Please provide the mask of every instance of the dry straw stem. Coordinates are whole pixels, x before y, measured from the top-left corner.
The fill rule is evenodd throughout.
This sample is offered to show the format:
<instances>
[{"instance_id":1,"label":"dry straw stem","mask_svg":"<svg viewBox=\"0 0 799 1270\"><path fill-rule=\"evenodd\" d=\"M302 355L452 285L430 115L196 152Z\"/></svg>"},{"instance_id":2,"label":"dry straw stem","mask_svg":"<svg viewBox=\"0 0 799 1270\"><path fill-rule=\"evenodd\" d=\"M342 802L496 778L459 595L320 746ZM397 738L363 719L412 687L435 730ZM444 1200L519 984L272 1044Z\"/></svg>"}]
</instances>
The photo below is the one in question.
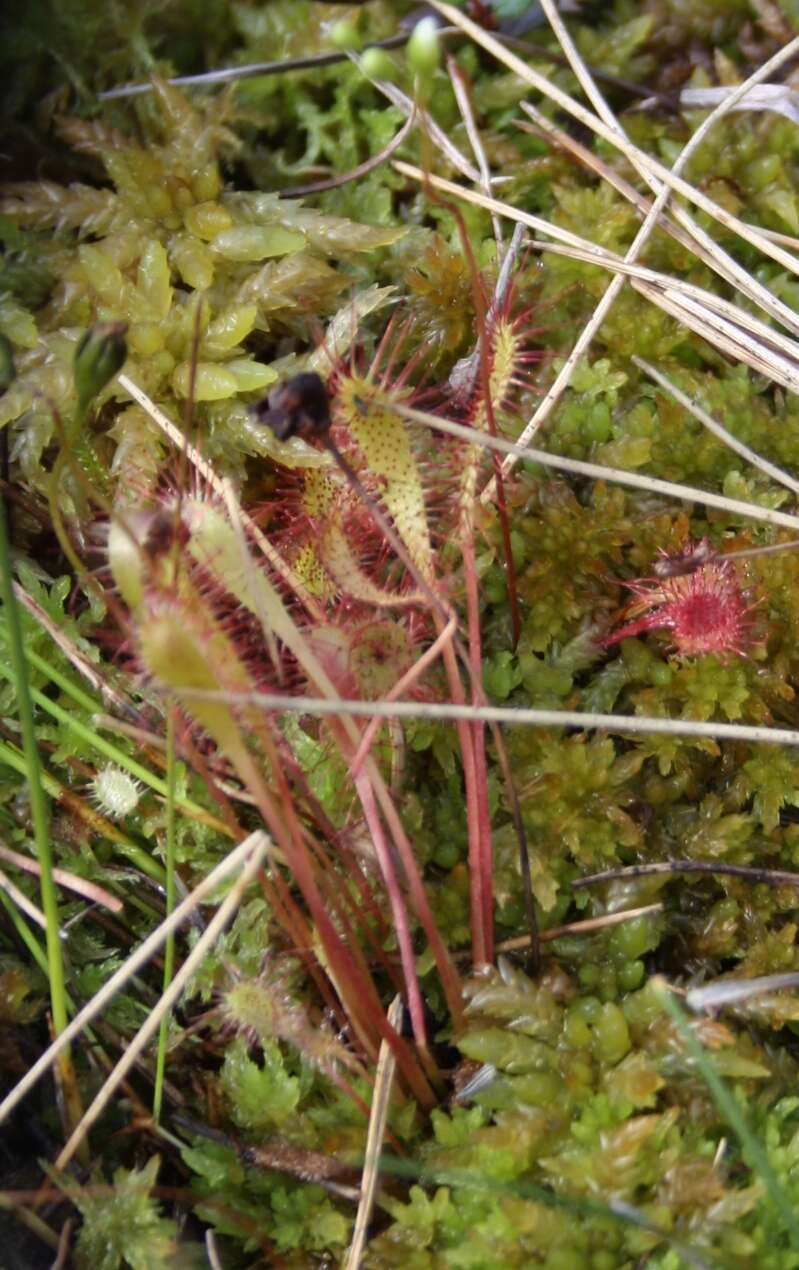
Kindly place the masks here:
<instances>
[{"instance_id":1,"label":"dry straw stem","mask_svg":"<svg viewBox=\"0 0 799 1270\"><path fill-rule=\"evenodd\" d=\"M689 322L692 314L701 324L700 333L710 342L727 351L727 344L733 341L741 361L749 359L752 366L795 392L799 392L799 342L715 294L683 280L608 253L599 258L593 246L587 243L580 248L532 240L530 244L535 249L561 255L624 274L636 289L653 303L666 309L668 303L681 305L686 315L684 321Z\"/></svg>"},{"instance_id":2,"label":"dry straw stem","mask_svg":"<svg viewBox=\"0 0 799 1270\"><path fill-rule=\"evenodd\" d=\"M633 274L635 265L626 265L620 256L591 241L502 201L432 174L400 160L394 160L393 167L403 175L421 183L426 182L454 197L516 222L574 249L574 259L583 259L581 252L586 253L586 264L601 264ZM671 223L663 214L658 218L663 228L698 258L778 321L799 332L799 321L794 313L778 300L720 248L711 242L711 252L692 241L691 236ZM535 119L536 126L578 156L591 155L592 166L644 213L649 213L652 204L616 173L558 129L533 108L524 106ZM711 292L701 291L708 301L741 321L758 321ZM761 322L761 329L768 332L775 344L795 350L795 344L782 343L787 339L773 328ZM669 287L689 286L676 278L668 278ZM546 250L555 250L553 245L547 243ZM657 277L667 278L667 273Z\"/></svg>"},{"instance_id":3,"label":"dry straw stem","mask_svg":"<svg viewBox=\"0 0 799 1270\"><path fill-rule=\"evenodd\" d=\"M535 136L543 135L553 146L567 152L584 167L599 176L631 203L642 216L647 217L654 203L637 189L615 169L529 103L525 103L525 111L533 122L518 119L513 122L517 129ZM659 215L658 226L709 266L724 276L714 255L709 257L700 244L695 242L692 235L673 223L664 211Z\"/></svg>"},{"instance_id":4,"label":"dry straw stem","mask_svg":"<svg viewBox=\"0 0 799 1270\"><path fill-rule=\"evenodd\" d=\"M781 469L760 456L748 446L736 438L716 420L661 373L643 359L633 356L632 361L636 365L725 445L778 483L799 494L799 482Z\"/></svg>"},{"instance_id":5,"label":"dry straw stem","mask_svg":"<svg viewBox=\"0 0 799 1270\"><path fill-rule=\"evenodd\" d=\"M170 78L165 82L172 86L208 88L254 77L282 74L290 71L319 68L348 60L359 66L359 56L349 51L336 51L329 53L268 63L253 63L237 67L221 68L205 73ZM457 170L471 180L479 182L480 174L457 148L445 133L426 112L420 111L414 101L395 85L383 80L372 80L373 85L398 109L410 120L415 111L419 113L434 143ZM145 94L153 90L152 81L118 86L99 94L99 100L110 100ZM407 41L407 35L403 34L367 46L377 48L398 48ZM452 33L442 28L438 36ZM299 197L295 191L285 196ZM313 190L332 187L316 186Z\"/></svg>"},{"instance_id":6,"label":"dry straw stem","mask_svg":"<svg viewBox=\"0 0 799 1270\"><path fill-rule=\"evenodd\" d=\"M239 906L246 890L255 877L270 849L270 841L263 836L253 847L250 857L234 885L159 1001L135 1036L128 1043L124 1054L111 1073L76 1127L55 1162L56 1169L64 1169L73 1157L89 1131L112 1097L115 1091L160 1025L161 1020L177 1001L183 990Z\"/></svg>"},{"instance_id":7,"label":"dry straw stem","mask_svg":"<svg viewBox=\"0 0 799 1270\"><path fill-rule=\"evenodd\" d=\"M359 1270L364 1249L379 1176L379 1162L387 1124L392 1090L396 1069L396 1061L389 1045L383 1039L379 1052L367 1136L360 1197L351 1242L343 1270ZM401 1025L403 1009L402 1000L398 995L393 999L387 1014L388 1024L398 1033Z\"/></svg>"},{"instance_id":8,"label":"dry straw stem","mask_svg":"<svg viewBox=\"0 0 799 1270\"><path fill-rule=\"evenodd\" d=\"M6 894L10 900L36 924L42 929L47 930L47 921L41 910L29 900L27 896L22 892L3 870L0 870L0 887Z\"/></svg>"},{"instance_id":9,"label":"dry straw stem","mask_svg":"<svg viewBox=\"0 0 799 1270\"><path fill-rule=\"evenodd\" d=\"M206 483L219 497L223 499L223 483L211 466L185 436L179 427L124 373L116 377L119 384L148 414L169 438L187 457ZM282 558L256 524L242 510L241 519L247 531L277 574L290 586L312 619L321 623L324 615L316 602L308 593L301 581Z\"/></svg>"},{"instance_id":10,"label":"dry straw stem","mask_svg":"<svg viewBox=\"0 0 799 1270\"><path fill-rule=\"evenodd\" d=\"M113 708L129 716L135 712L128 697L106 683L95 667L67 635L17 581L13 585L15 598L45 631L75 669L89 684L92 689L97 692L108 709Z\"/></svg>"},{"instance_id":11,"label":"dry straw stem","mask_svg":"<svg viewBox=\"0 0 799 1270\"><path fill-rule=\"evenodd\" d=\"M716 1010L748 999L778 991L799 987L799 972L795 971L746 979L721 979L698 988L690 989L685 996L687 1006L696 1013Z\"/></svg>"},{"instance_id":12,"label":"dry straw stem","mask_svg":"<svg viewBox=\"0 0 799 1270\"><path fill-rule=\"evenodd\" d=\"M405 175L420 181L426 180L438 189L472 203L501 212L509 218L560 240L561 245L533 240L532 244L536 249L562 255L627 275L635 288L651 302L674 316L684 325L695 331L725 354L745 363L792 391L799 393L799 343L725 300L691 284L625 260L577 236L501 202L432 175L425 177L421 170L398 160L394 166ZM484 501L493 495L493 483L489 482L481 496Z\"/></svg>"},{"instance_id":13,"label":"dry straw stem","mask_svg":"<svg viewBox=\"0 0 799 1270\"><path fill-rule=\"evenodd\" d=\"M607 870L577 879L572 882L572 888L576 890L615 881L627 881L642 877L675 874L690 874L732 876L755 885L760 884L774 886L789 885L799 889L799 873L747 866L725 864L717 861L671 860L662 862L629 866Z\"/></svg>"},{"instance_id":14,"label":"dry straw stem","mask_svg":"<svg viewBox=\"0 0 799 1270\"><path fill-rule=\"evenodd\" d=\"M486 195L430 173L425 172L420 168L401 160L392 160L392 166L403 175L423 184L428 183L437 190L497 213L575 248L592 252L596 258L596 263L600 264L605 260L619 259L610 252L567 230L561 228L542 218L518 209L503 201Z\"/></svg>"},{"instance_id":15,"label":"dry straw stem","mask_svg":"<svg viewBox=\"0 0 799 1270\"><path fill-rule=\"evenodd\" d=\"M524 105L525 113L533 120L532 124L522 120L514 120L516 128L534 135L542 134L556 146L573 155L584 166L598 175L631 202L642 215L647 216L653 202L640 192L616 170L564 130L560 128L527 101ZM692 252L715 272L735 286L742 280L741 289L747 294L750 283L756 281L716 243L710 239L712 249L709 253L694 232L689 233L668 217L677 216L681 223L686 210L680 206L673 206L659 216L659 227ZM784 245L799 253L799 238L766 227L749 225L770 240ZM763 287L763 292L776 306L782 303Z\"/></svg>"},{"instance_id":16,"label":"dry straw stem","mask_svg":"<svg viewBox=\"0 0 799 1270\"><path fill-rule=\"evenodd\" d=\"M782 115L795 124L799 124L799 97L794 89L785 84L762 85L748 95L746 102L737 104L735 110L767 111ZM717 86L697 89L685 88L680 91L680 105L687 110L706 110L714 107L733 91L729 86Z\"/></svg>"},{"instance_id":17,"label":"dry straw stem","mask_svg":"<svg viewBox=\"0 0 799 1270\"><path fill-rule=\"evenodd\" d=\"M467 135L480 172L480 184L484 193L491 195L492 187L491 174L478 128L475 121L465 76L453 58L448 56L446 65L455 96L466 130ZM492 221L498 256L502 253L503 236L500 217L496 213L492 213Z\"/></svg>"},{"instance_id":18,"label":"dry straw stem","mask_svg":"<svg viewBox=\"0 0 799 1270\"><path fill-rule=\"evenodd\" d=\"M416 114L420 124L431 140L455 169L459 171L469 180L479 184L481 179L481 173L460 151L425 109L403 92L397 85L385 80L372 80L373 86L384 95L390 103L409 119ZM354 65L359 66L359 57L352 53L347 53Z\"/></svg>"},{"instance_id":19,"label":"dry straw stem","mask_svg":"<svg viewBox=\"0 0 799 1270\"><path fill-rule=\"evenodd\" d=\"M541 943L551 942L564 937L590 934L617 926L631 920L661 912L664 906L660 901L635 908L567 924L541 931L538 938ZM530 936L526 935L509 939L497 945L496 950L497 954L522 950L530 946Z\"/></svg>"},{"instance_id":20,"label":"dry straw stem","mask_svg":"<svg viewBox=\"0 0 799 1270\"><path fill-rule=\"evenodd\" d=\"M581 105L507 49L493 36L459 11L437 0L431 0L431 7L467 33L476 42L531 86L621 152L637 169L647 172L708 214L712 218L793 273L799 275L799 258L787 252L716 203L651 156L640 150L596 115ZM793 55L799 47L799 37L779 52L779 62ZM740 90L748 89L752 82L752 77L745 86L741 85L723 104L730 110ZM761 78L773 70L774 58L755 74ZM797 314L791 314L792 324L798 323Z\"/></svg>"},{"instance_id":21,"label":"dry straw stem","mask_svg":"<svg viewBox=\"0 0 799 1270\"><path fill-rule=\"evenodd\" d=\"M796 530L799 526L799 517L691 487L613 468L551 454L545 451L521 445L471 429L419 410L397 404L393 407L401 416L462 440L531 461L542 466L595 480L605 481L646 491L666 498L696 503L764 523Z\"/></svg>"},{"instance_id":22,"label":"dry straw stem","mask_svg":"<svg viewBox=\"0 0 799 1270\"><path fill-rule=\"evenodd\" d=\"M264 851L268 845L268 838L260 831L256 831L241 843L218 865L198 885L150 935L80 1011L0 1104L0 1125L54 1062L62 1050L105 1008L108 1003L156 952L171 932L177 929L188 916L206 898L232 873L239 869L254 851Z\"/></svg>"},{"instance_id":23,"label":"dry straw stem","mask_svg":"<svg viewBox=\"0 0 799 1270\"><path fill-rule=\"evenodd\" d=\"M643 266L607 256L598 261L595 252L533 240L531 244L535 249L609 269L629 278L634 289L655 305L676 318L680 324L692 330L733 360L745 363L758 372L799 396L799 343L768 326L752 315L700 288Z\"/></svg>"},{"instance_id":24,"label":"dry straw stem","mask_svg":"<svg viewBox=\"0 0 799 1270\"><path fill-rule=\"evenodd\" d=\"M251 78L279 75L289 72L321 68L344 61L349 53L337 50L327 53L315 54L305 57L262 63L252 63L195 74L169 78L166 82L172 86L205 88ZM153 85L151 81L121 85L98 94L98 100L111 100L140 95L153 91ZM368 47L387 49L400 47L407 42L408 34L403 33L372 44Z\"/></svg>"},{"instance_id":25,"label":"dry straw stem","mask_svg":"<svg viewBox=\"0 0 799 1270\"><path fill-rule=\"evenodd\" d=\"M521 434L520 442L527 443L547 419L568 386L579 361L586 352L624 284L623 274L619 273L609 286L570 352L557 376ZM683 149L671 171L672 179L678 176L714 124L742 100L752 87L770 75L783 62L799 49L799 36L726 97L703 122ZM542 0L543 8L582 87L604 121L629 157L627 138L579 56L552 1ZM651 236L671 195L671 184L662 185L625 257L625 263L634 263ZM687 229L700 248L698 254L716 256L720 250L705 233L689 218ZM738 287L744 280L746 293L751 294L754 281L736 266ZM652 188L659 189L647 166L636 165ZM493 480L483 492L484 502L493 498ZM780 314L782 320L798 329L793 315ZM513 459L503 462L503 471L508 472L513 466ZM765 306L773 312L772 301L768 299ZM727 256L724 263L735 264ZM696 251L696 244L692 242L692 250Z\"/></svg>"},{"instance_id":26,"label":"dry straw stem","mask_svg":"<svg viewBox=\"0 0 799 1270\"><path fill-rule=\"evenodd\" d=\"M745 362L790 390L799 393L799 343L723 299L683 281L626 260L569 232L502 202L433 175L426 175L417 167L395 160L393 166L404 175L429 184L453 196L491 210L497 210L509 218L558 240L560 245L533 240L533 247L629 275L635 289L728 355ZM486 502L494 490L490 481L480 497Z\"/></svg>"},{"instance_id":27,"label":"dry straw stem","mask_svg":"<svg viewBox=\"0 0 799 1270\"><path fill-rule=\"evenodd\" d=\"M779 50L737 87L723 89L724 94L684 147L672 168L672 174L678 175L717 121L732 109L748 109L749 98L755 99L763 80L767 79L799 50L799 36ZM774 297L718 246L681 205L670 209L671 213L687 231L690 240L695 240L691 248L748 295L753 286L757 287L760 300L769 311L773 311L769 306L777 304L784 320L795 329L797 320L793 312ZM551 0L542 0L542 6L571 67L587 96L604 122L626 142L626 134L599 89L589 69L582 60L557 9ZM669 196L668 187L661 187L646 166L635 163L635 167L658 196L657 202L665 203ZM749 224L748 229L774 241L781 241ZM784 86L776 86L775 92L784 92ZM529 103L524 103L524 109L530 111Z\"/></svg>"},{"instance_id":28,"label":"dry straw stem","mask_svg":"<svg viewBox=\"0 0 799 1270\"><path fill-rule=\"evenodd\" d=\"M643 716L626 716L593 712L557 711L521 707L475 706L466 704L368 701L352 699L334 699L264 693L232 693L224 691L181 689L181 696L188 700L224 701L230 705L247 705L275 714L294 713L322 716L394 718L413 720L422 719L455 722L461 721L518 726L561 727L606 731L620 735L633 734L699 737L720 740L739 740L777 745L799 746L799 731L779 728Z\"/></svg>"},{"instance_id":29,"label":"dry straw stem","mask_svg":"<svg viewBox=\"0 0 799 1270\"><path fill-rule=\"evenodd\" d=\"M206 1252L211 1270L224 1270L224 1268L218 1254L215 1237L213 1230L209 1228L206 1232L205 1237L205 1244Z\"/></svg>"},{"instance_id":30,"label":"dry straw stem","mask_svg":"<svg viewBox=\"0 0 799 1270\"><path fill-rule=\"evenodd\" d=\"M594 172L626 198L644 218L648 215L653 205L652 201L639 191L616 170L563 129L559 127L529 103L524 103L525 112L533 122L515 120L515 126L521 131L544 136L552 145L569 153L587 169ZM679 209L671 208L660 212L658 226L725 280L748 293L753 279L714 242L708 251L702 242L696 240L694 235L673 222L670 218ZM782 303L755 281L755 287L762 289L761 307L777 310ZM773 231L761 230L765 235L799 249L799 241L786 235L775 235Z\"/></svg>"},{"instance_id":31,"label":"dry straw stem","mask_svg":"<svg viewBox=\"0 0 799 1270\"><path fill-rule=\"evenodd\" d=\"M683 294L676 288L650 288L648 284L635 281L633 285L662 309L674 316L681 325L688 327L734 360L743 362L752 368L795 393L799 392L799 379L795 365L775 352L769 344L761 344L747 338L738 323L732 323Z\"/></svg>"}]
</instances>

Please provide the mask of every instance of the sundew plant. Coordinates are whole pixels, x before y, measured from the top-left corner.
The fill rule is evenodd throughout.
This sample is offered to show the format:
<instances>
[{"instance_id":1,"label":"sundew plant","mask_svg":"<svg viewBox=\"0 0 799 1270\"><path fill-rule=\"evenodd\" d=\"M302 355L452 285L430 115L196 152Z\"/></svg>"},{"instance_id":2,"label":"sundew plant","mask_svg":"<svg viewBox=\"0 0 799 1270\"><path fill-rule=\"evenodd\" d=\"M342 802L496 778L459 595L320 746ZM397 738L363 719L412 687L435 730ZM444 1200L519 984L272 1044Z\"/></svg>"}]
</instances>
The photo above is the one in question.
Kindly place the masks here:
<instances>
[{"instance_id":1,"label":"sundew plant","mask_svg":"<svg viewBox=\"0 0 799 1270\"><path fill-rule=\"evenodd\" d=\"M410 1270L799 1268L799 702L799 105L799 24L790 0L434 3L140 0L126 6L35 0L3 27L0 259L0 1260L16 1267Z\"/></svg>"}]
</instances>

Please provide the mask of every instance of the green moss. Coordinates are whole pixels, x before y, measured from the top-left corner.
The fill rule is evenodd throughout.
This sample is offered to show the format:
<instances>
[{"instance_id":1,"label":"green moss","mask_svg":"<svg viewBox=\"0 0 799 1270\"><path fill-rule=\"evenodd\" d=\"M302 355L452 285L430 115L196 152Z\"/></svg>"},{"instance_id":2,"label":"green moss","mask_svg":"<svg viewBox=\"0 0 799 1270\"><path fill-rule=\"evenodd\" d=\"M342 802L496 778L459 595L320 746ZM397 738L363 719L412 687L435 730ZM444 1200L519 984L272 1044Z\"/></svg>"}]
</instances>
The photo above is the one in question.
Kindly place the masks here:
<instances>
[{"instance_id":1,"label":"green moss","mask_svg":"<svg viewBox=\"0 0 799 1270\"><path fill-rule=\"evenodd\" d=\"M126 1266L134 1270L159 1269L175 1264L175 1258L182 1258L178 1246L176 1224L160 1215L157 1203L150 1194L156 1182L160 1164L159 1156L153 1155L142 1170L116 1170L111 1190L103 1184L101 1176L96 1174L92 1185L82 1187L72 1180L56 1176L59 1184L80 1211L83 1221L75 1247L76 1266L82 1267L96 1266L103 1270L114 1270Z\"/></svg>"}]
</instances>

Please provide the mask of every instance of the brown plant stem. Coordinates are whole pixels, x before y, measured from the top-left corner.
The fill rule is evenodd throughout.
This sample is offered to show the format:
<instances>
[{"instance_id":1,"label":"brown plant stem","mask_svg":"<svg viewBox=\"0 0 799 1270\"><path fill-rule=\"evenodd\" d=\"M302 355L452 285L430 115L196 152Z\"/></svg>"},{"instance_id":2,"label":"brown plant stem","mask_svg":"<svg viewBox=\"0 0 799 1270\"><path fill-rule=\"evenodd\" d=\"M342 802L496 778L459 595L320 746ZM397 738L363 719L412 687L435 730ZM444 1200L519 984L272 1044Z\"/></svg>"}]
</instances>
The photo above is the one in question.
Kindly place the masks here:
<instances>
[{"instance_id":1,"label":"brown plant stem","mask_svg":"<svg viewBox=\"0 0 799 1270\"><path fill-rule=\"evenodd\" d=\"M278 191L278 197L282 199L304 198L338 188L362 177L378 167L397 150L406 138L416 120L416 111L412 110L406 121L387 145L380 151L350 171L322 181Z\"/></svg>"},{"instance_id":2,"label":"brown plant stem","mask_svg":"<svg viewBox=\"0 0 799 1270\"><path fill-rule=\"evenodd\" d=\"M597 933L643 916L653 915L658 912L662 912L664 907L662 903L658 902L631 909L565 924L541 931L538 936L540 944L551 943L563 937ZM504 940L496 946L496 952L500 954L525 950L531 947L530 935L525 935ZM461 958L461 953L455 953L456 958Z\"/></svg>"},{"instance_id":3,"label":"brown plant stem","mask_svg":"<svg viewBox=\"0 0 799 1270\"><path fill-rule=\"evenodd\" d=\"M657 875L680 874L723 875L740 878L754 884L763 884L772 886L789 885L799 888L799 873L724 864L716 862L671 860L665 862L637 865L608 870L572 881L573 890L581 889L617 880L624 880Z\"/></svg>"}]
</instances>

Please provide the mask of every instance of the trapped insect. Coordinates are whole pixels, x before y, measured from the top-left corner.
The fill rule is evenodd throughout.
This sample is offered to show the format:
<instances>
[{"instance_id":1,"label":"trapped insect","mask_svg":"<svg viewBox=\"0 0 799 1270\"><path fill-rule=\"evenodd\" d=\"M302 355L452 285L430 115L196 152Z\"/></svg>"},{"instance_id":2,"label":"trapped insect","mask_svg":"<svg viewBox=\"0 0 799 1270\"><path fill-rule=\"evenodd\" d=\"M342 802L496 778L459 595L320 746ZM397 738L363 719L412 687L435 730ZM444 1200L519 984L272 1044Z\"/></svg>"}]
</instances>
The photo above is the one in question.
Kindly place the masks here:
<instances>
[{"instance_id":1,"label":"trapped insect","mask_svg":"<svg viewBox=\"0 0 799 1270\"><path fill-rule=\"evenodd\" d=\"M296 436L306 439L328 436L331 424L328 392L324 382L316 372L303 372L277 385L266 398L252 407L251 412L260 422L270 427L276 438L282 442Z\"/></svg>"},{"instance_id":2,"label":"trapped insect","mask_svg":"<svg viewBox=\"0 0 799 1270\"><path fill-rule=\"evenodd\" d=\"M682 554L675 556L669 556L665 553L653 566L653 573L659 578L671 578L695 573L718 554L706 537L695 544L689 544Z\"/></svg>"}]
</instances>

